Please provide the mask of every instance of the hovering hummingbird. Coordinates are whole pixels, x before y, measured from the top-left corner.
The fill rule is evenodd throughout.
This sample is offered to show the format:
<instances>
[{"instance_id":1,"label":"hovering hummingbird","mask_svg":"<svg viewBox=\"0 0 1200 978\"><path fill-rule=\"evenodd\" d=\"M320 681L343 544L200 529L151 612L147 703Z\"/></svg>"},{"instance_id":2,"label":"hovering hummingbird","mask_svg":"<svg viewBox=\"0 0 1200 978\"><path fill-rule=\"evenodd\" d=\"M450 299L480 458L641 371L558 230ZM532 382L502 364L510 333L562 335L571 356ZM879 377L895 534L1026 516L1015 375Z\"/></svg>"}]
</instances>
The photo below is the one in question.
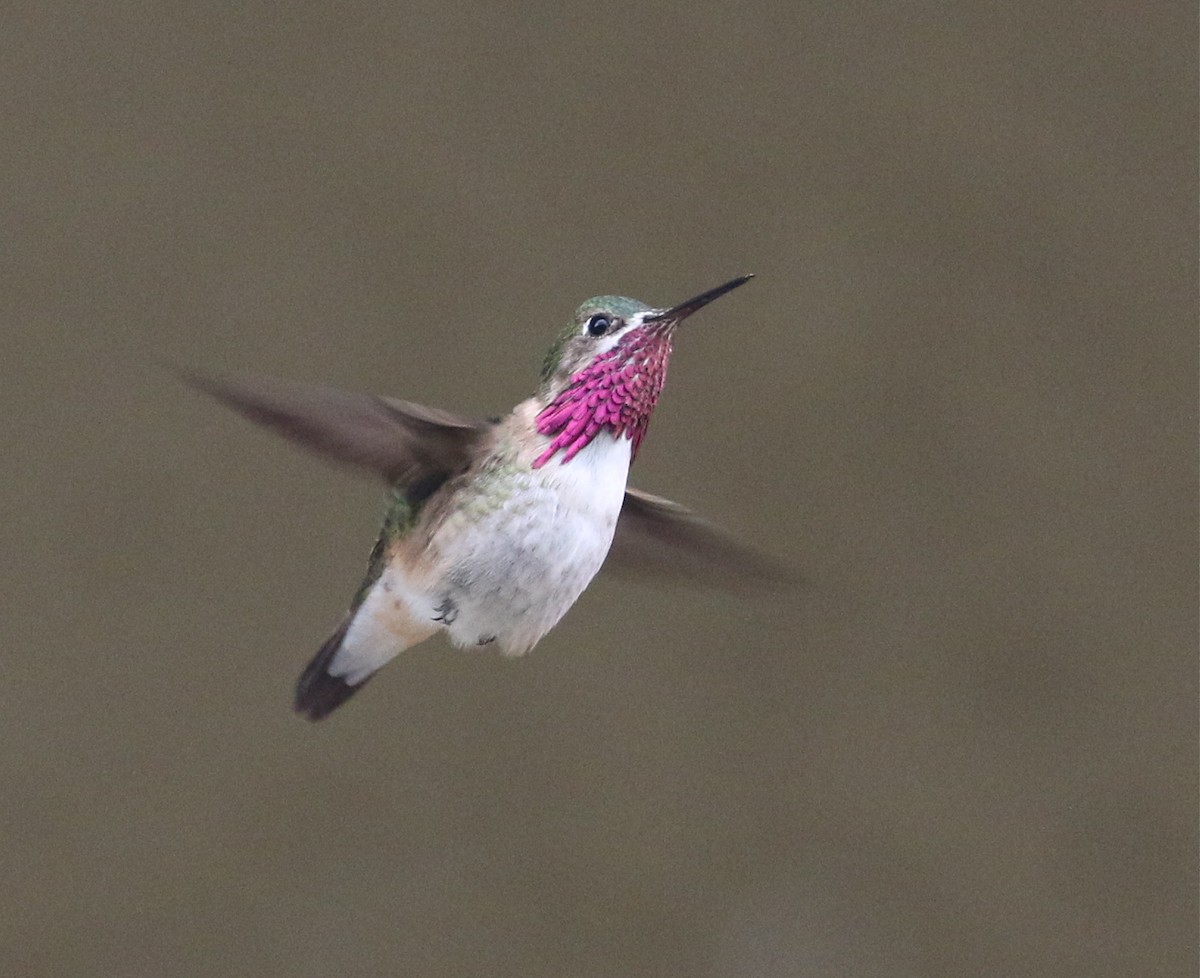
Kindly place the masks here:
<instances>
[{"instance_id":1,"label":"hovering hummingbird","mask_svg":"<svg viewBox=\"0 0 1200 978\"><path fill-rule=\"evenodd\" d=\"M459 648L494 643L507 655L524 655L562 618L611 555L612 560L688 579L731 585L778 582L789 576L780 566L741 547L678 504L626 487L627 475L664 384L675 329L687 316L751 279L747 274L664 310L625 297L599 296L582 304L545 356L538 391L503 417L477 423L410 402L267 381L238 382L185 372L186 379L248 418L320 453L384 477L391 488L384 524L369 559L367 573L341 623L308 664L296 685L295 710L316 721L331 713L398 653L442 630Z\"/></svg>"}]
</instances>

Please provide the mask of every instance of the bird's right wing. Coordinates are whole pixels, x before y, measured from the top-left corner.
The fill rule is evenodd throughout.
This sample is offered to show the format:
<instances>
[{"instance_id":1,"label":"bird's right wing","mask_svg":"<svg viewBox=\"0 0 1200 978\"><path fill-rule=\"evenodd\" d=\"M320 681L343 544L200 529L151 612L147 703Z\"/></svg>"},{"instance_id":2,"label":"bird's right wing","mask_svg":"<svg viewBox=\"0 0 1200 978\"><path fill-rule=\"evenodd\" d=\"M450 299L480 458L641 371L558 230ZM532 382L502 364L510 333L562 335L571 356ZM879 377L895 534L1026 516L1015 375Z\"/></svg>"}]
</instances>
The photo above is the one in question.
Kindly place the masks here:
<instances>
[{"instance_id":1,"label":"bird's right wing","mask_svg":"<svg viewBox=\"0 0 1200 978\"><path fill-rule=\"evenodd\" d=\"M182 370L183 379L249 419L316 453L385 478L390 484L408 487L457 472L468 464L473 447L485 436L487 428L444 411L394 399L297 384L266 378L241 380Z\"/></svg>"}]
</instances>

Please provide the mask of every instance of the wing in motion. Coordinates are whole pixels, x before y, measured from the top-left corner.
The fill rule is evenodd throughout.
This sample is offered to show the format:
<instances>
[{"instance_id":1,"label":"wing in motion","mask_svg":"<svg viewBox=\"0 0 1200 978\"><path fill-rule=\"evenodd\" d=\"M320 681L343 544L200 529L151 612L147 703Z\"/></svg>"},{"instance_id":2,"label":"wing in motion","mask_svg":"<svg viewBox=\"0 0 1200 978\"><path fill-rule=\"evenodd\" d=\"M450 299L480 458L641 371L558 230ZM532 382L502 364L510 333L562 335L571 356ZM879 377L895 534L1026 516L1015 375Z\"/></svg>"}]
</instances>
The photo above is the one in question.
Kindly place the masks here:
<instances>
[{"instance_id":1,"label":"wing in motion","mask_svg":"<svg viewBox=\"0 0 1200 978\"><path fill-rule=\"evenodd\" d=\"M604 567L621 571L683 580L690 583L741 591L799 584L799 578L783 564L739 543L724 532L681 505L636 489L627 488L613 543Z\"/></svg>"},{"instance_id":2,"label":"wing in motion","mask_svg":"<svg viewBox=\"0 0 1200 978\"><path fill-rule=\"evenodd\" d=\"M383 477L391 485L431 492L449 476L467 466L473 450L486 435L489 423L468 421L450 413L399 400L261 378L238 380L181 370L183 379L251 420L311 450L335 460ZM781 564L742 545L678 503L633 489L627 489L612 548L604 567L736 590L796 584L796 576Z\"/></svg>"},{"instance_id":3,"label":"wing in motion","mask_svg":"<svg viewBox=\"0 0 1200 978\"><path fill-rule=\"evenodd\" d=\"M403 401L318 387L293 384L272 379L236 380L188 371L180 371L184 380L251 420L317 453L383 477L389 484L407 487L458 471L468 462L473 448L484 434L487 426L466 421L448 413Z\"/></svg>"}]
</instances>

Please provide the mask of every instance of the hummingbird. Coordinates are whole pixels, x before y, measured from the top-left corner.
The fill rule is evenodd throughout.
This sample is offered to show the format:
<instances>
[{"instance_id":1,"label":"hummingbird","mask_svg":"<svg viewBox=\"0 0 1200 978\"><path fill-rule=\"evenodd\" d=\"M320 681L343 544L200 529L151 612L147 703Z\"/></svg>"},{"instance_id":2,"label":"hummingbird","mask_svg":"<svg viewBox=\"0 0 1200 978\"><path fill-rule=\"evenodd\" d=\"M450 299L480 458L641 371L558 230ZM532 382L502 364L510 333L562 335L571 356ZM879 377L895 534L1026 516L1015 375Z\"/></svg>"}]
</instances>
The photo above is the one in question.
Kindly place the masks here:
<instances>
[{"instance_id":1,"label":"hummingbird","mask_svg":"<svg viewBox=\"0 0 1200 978\"><path fill-rule=\"evenodd\" d=\"M780 565L741 546L679 504L626 486L628 474L664 385L676 327L698 310L750 280L745 274L666 309L621 296L600 296L583 302L557 337L543 361L538 390L505 416L476 421L406 401L264 380L241 381L184 371L185 379L249 419L321 454L384 478L390 488L382 529L370 554L366 575L342 620L302 672L295 690L294 709L314 721L328 716L400 652L442 631L458 648L495 645L510 657L524 655L561 620L609 558L611 562L693 581L731 585L780 583L790 576Z\"/></svg>"}]
</instances>

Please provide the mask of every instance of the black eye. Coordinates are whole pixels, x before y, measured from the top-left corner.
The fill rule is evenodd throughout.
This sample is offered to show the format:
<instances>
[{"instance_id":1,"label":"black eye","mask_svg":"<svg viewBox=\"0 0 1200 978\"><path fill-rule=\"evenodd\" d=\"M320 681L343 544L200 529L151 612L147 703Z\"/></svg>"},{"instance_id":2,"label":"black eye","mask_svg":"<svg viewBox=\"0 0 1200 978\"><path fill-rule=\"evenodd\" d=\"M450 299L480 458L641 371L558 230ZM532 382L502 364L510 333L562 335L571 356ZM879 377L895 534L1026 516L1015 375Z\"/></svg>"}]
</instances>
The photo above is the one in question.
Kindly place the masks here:
<instances>
[{"instance_id":1,"label":"black eye","mask_svg":"<svg viewBox=\"0 0 1200 978\"><path fill-rule=\"evenodd\" d=\"M595 314L589 318L587 325L587 329L590 335L597 337L604 335L611 328L612 322L609 316L602 314Z\"/></svg>"}]
</instances>

